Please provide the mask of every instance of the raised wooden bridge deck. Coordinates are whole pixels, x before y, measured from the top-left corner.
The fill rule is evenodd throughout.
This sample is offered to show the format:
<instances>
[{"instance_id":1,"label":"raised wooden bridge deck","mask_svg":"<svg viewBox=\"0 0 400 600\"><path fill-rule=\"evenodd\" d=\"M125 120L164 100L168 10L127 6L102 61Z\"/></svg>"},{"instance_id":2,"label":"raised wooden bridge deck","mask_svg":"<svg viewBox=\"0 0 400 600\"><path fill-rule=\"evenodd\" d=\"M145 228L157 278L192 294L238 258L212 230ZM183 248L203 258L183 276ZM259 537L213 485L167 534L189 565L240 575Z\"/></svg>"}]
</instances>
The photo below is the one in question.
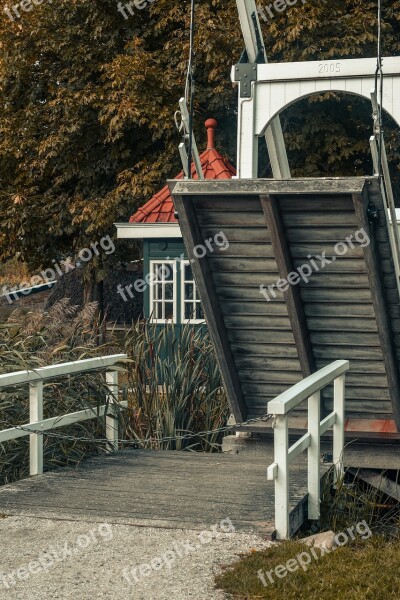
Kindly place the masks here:
<instances>
[{"instance_id":1,"label":"raised wooden bridge deck","mask_svg":"<svg viewBox=\"0 0 400 600\"><path fill-rule=\"evenodd\" d=\"M192 262L195 276L233 412L238 423L263 415L269 401L292 385L335 360L350 360L350 369L346 381L346 430L355 437L400 438L400 301L386 208L377 177L319 179L199 181L172 181L170 185L187 249ZM200 257L195 249L223 232L228 243ZM328 413L332 410L332 389L323 391L323 412ZM299 277L299 269L306 272L309 277Z\"/></svg>"}]
</instances>

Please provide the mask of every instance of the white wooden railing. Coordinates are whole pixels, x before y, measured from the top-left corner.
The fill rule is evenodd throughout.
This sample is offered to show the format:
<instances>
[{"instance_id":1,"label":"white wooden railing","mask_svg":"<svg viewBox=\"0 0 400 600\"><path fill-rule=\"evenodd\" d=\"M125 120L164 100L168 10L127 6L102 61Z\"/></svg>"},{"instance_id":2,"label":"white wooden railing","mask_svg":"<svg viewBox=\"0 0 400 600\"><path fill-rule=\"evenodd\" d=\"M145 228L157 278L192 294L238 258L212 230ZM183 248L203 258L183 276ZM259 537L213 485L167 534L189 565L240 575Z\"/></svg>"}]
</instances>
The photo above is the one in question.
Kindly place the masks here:
<instances>
[{"instance_id":1,"label":"white wooden railing","mask_svg":"<svg viewBox=\"0 0 400 600\"><path fill-rule=\"evenodd\" d=\"M275 526L278 539L282 539L290 537L289 520L289 466L304 451L308 450L308 519L317 521L320 517L320 492L321 470L320 441L323 434L333 426L333 461L336 467L336 478L342 477L343 471L345 392L345 374L349 369L349 361L336 361L300 382L268 403L268 413L274 416L274 462L268 469L268 480L275 480ZM308 432L289 448L289 426L288 419L290 412L308 398ZM334 382L334 411L321 421L321 389Z\"/></svg>"},{"instance_id":2,"label":"white wooden railing","mask_svg":"<svg viewBox=\"0 0 400 600\"><path fill-rule=\"evenodd\" d=\"M0 431L0 443L26 436L30 436L30 475L43 474L43 433L51 429L59 428L107 414L106 421L106 437L109 442L109 451L118 450L118 421L114 418L116 400L118 399L118 371L112 368L128 357L124 354L115 355L59 364L31 370L9 373L0 375L0 390L29 383L30 423L23 425L23 429L16 427ZM63 376L99 370L106 369L106 384L109 390L108 403L98 408L92 408L43 420L43 383L48 380ZM38 431L40 435L36 433L29 434L29 431ZM122 401L121 406L127 405Z\"/></svg>"}]
</instances>

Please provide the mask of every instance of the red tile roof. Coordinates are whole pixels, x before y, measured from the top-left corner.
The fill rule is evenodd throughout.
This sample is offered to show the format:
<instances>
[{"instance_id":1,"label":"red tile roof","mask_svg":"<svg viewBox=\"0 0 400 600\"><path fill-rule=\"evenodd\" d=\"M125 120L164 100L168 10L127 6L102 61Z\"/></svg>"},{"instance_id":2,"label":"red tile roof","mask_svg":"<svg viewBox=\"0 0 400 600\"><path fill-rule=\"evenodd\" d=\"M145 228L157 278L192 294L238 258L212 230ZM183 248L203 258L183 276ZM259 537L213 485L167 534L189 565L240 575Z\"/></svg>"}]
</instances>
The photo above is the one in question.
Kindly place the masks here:
<instances>
[{"instance_id":1,"label":"red tile roof","mask_svg":"<svg viewBox=\"0 0 400 600\"><path fill-rule=\"evenodd\" d=\"M205 179L229 179L236 174L236 170L230 163L223 159L215 148L215 130L218 124L215 119L208 119L205 123L208 140L207 148L200 156L201 163ZM177 221L174 215L174 209L173 200L167 184L161 191L156 194L130 218L130 223L176 223ZM192 165L192 171L193 179L198 179L193 162ZM183 172L180 172L176 179L183 179Z\"/></svg>"}]
</instances>

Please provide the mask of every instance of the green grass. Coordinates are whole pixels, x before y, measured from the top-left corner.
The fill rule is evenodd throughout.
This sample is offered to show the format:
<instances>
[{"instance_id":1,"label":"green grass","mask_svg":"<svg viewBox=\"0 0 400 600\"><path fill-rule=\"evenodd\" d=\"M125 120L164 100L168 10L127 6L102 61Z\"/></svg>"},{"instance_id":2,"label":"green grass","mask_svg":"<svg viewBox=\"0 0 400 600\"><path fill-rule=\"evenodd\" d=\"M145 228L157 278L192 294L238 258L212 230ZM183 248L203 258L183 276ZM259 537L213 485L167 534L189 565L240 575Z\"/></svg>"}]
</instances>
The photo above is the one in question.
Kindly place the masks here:
<instances>
[{"instance_id":1,"label":"green grass","mask_svg":"<svg viewBox=\"0 0 400 600\"><path fill-rule=\"evenodd\" d=\"M244 557L232 567L226 569L216 580L217 587L231 594L232 598L243 600L259 600L263 599L274 600L337 600L341 598L348 600L398 600L400 596L400 541L387 541L379 537L373 537L366 541L356 541L321 557L319 549L314 549L319 559L313 559L306 571L301 568L280 579L272 572L273 583L265 576L268 584L266 588L257 575L259 570L268 571L295 558L299 553L310 550L303 544L297 541L290 541L279 543L264 551L252 553Z\"/></svg>"}]
</instances>

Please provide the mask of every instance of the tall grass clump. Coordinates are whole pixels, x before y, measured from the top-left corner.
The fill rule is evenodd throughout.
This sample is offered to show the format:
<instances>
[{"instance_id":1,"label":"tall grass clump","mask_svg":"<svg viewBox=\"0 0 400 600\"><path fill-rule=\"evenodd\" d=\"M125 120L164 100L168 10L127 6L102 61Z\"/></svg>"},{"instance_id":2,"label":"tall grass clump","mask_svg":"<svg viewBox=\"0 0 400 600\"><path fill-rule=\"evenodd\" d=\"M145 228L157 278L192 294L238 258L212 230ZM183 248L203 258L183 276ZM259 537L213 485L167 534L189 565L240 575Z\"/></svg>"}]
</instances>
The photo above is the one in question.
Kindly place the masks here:
<instances>
[{"instance_id":1,"label":"tall grass clump","mask_svg":"<svg viewBox=\"0 0 400 600\"><path fill-rule=\"evenodd\" d=\"M36 312L25 314L18 309L9 317L8 322L0 327L0 374L37 368L58 363L85 359L112 353L112 344L98 344L97 306L93 303L80 310L67 300L61 300L46 313ZM47 381L44 386L44 418L49 418L93 407L95 417L97 407L107 402L107 392L103 373L96 372L74 375ZM49 469L63 465L76 465L89 453L101 451L92 440L105 437L105 427L104 418L97 418L58 429L54 432L78 440L72 441L49 435L44 435L44 452L45 468ZM25 437L0 444L0 485L7 483L28 475L29 459L29 438ZM28 384L0 390L0 430L6 429L29 422L29 399Z\"/></svg>"},{"instance_id":2,"label":"tall grass clump","mask_svg":"<svg viewBox=\"0 0 400 600\"><path fill-rule=\"evenodd\" d=\"M173 326L160 327L150 323L138 323L125 336L125 350L132 361L129 367L129 401L131 413L127 434L129 438L138 440L138 447L180 450L184 449L213 451L219 449L222 436L220 432L212 432L226 425L230 413L213 348L208 335L204 329L194 329L188 325L183 326L178 333ZM201 432L211 432L203 436L194 435ZM171 437L175 440L164 440Z\"/></svg>"},{"instance_id":3,"label":"tall grass clump","mask_svg":"<svg viewBox=\"0 0 400 600\"><path fill-rule=\"evenodd\" d=\"M324 477L321 493L321 526L322 530L340 531L351 525L366 521L372 531L376 535L400 540L400 503L390 496L386 495L382 490L368 484L360 479L354 473L347 470L336 484L334 480L335 469L333 466ZM381 478L387 477L400 484L400 471L398 472L382 472Z\"/></svg>"}]
</instances>

